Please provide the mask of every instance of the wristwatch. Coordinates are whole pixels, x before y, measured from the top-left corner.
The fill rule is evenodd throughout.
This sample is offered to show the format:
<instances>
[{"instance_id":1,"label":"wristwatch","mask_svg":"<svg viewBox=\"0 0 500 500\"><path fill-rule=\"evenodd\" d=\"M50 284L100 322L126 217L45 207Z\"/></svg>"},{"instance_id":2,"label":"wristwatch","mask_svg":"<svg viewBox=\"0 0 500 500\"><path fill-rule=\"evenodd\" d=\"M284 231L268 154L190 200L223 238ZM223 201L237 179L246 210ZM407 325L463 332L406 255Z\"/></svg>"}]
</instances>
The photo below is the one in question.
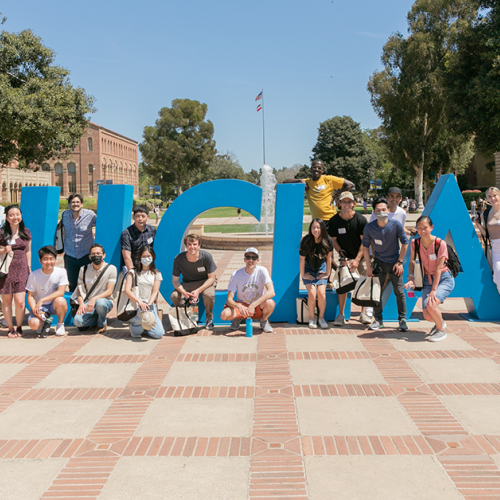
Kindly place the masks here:
<instances>
[{"instance_id":1,"label":"wristwatch","mask_svg":"<svg viewBox=\"0 0 500 500\"><path fill-rule=\"evenodd\" d=\"M404 263L402 261L398 260L397 263L402 265Z\"/></svg>"}]
</instances>

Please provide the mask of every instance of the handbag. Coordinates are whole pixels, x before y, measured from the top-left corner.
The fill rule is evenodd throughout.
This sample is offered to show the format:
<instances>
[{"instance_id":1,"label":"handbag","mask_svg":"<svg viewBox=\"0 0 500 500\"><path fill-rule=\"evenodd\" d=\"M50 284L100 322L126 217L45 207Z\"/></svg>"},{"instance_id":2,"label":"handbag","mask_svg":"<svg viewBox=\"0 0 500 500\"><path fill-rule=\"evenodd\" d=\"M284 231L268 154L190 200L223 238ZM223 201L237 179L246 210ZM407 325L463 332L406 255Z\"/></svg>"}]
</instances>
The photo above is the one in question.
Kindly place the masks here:
<instances>
[{"instance_id":1,"label":"handbag","mask_svg":"<svg viewBox=\"0 0 500 500\"><path fill-rule=\"evenodd\" d=\"M116 303L117 305L117 318L121 321L128 321L136 316L137 310L137 303L131 300L125 293L125 285L126 281L125 276L121 279L120 287L118 290ZM133 281L132 288L132 292L137 298L138 292L137 275L134 270L130 270L129 273L132 273Z\"/></svg>"},{"instance_id":2,"label":"handbag","mask_svg":"<svg viewBox=\"0 0 500 500\"><path fill-rule=\"evenodd\" d=\"M357 272L352 273L348 266L339 266L335 272L334 277L332 283L332 288L336 290L337 294L344 294L351 291L355 288L356 284L360 277Z\"/></svg>"},{"instance_id":3,"label":"handbag","mask_svg":"<svg viewBox=\"0 0 500 500\"><path fill-rule=\"evenodd\" d=\"M296 299L297 317L297 324L308 324L311 318L310 317L308 306L308 299L299 297ZM316 302L315 309L315 319L318 319L319 315L319 310Z\"/></svg>"},{"instance_id":4,"label":"handbag","mask_svg":"<svg viewBox=\"0 0 500 500\"><path fill-rule=\"evenodd\" d=\"M86 292L83 301L86 302L88 298L90 298L92 293L110 265L108 263L99 275L89 291L86 290L86 278L87 264L84 268L83 275L83 284ZM75 317L80 306L79 302L72 297L77 294L76 289L70 300L71 313L73 318ZM91 265L93 264L88 264Z\"/></svg>"},{"instance_id":5,"label":"handbag","mask_svg":"<svg viewBox=\"0 0 500 500\"><path fill-rule=\"evenodd\" d=\"M175 307L175 314L168 314L169 320L172 328L174 332L174 337L183 336L195 334L203 327L199 327L190 317L188 310L188 305L186 302L184 305L180 305Z\"/></svg>"},{"instance_id":6,"label":"handbag","mask_svg":"<svg viewBox=\"0 0 500 500\"><path fill-rule=\"evenodd\" d=\"M375 307L379 305L381 300L381 292L380 279L377 277L361 277L357 282L351 299L353 303L362 307Z\"/></svg>"},{"instance_id":7,"label":"handbag","mask_svg":"<svg viewBox=\"0 0 500 500\"><path fill-rule=\"evenodd\" d=\"M56 228L55 240L54 245L56 249L56 254L60 254L64 253L64 241L66 236L65 231L65 229L63 223L63 215L65 211L63 211L61 216L61 220L59 220L57 225Z\"/></svg>"},{"instance_id":8,"label":"handbag","mask_svg":"<svg viewBox=\"0 0 500 500\"><path fill-rule=\"evenodd\" d=\"M8 275L11 263L13 259L13 255L14 255L13 251L9 251L11 252L5 253L3 258L0 264L0 278L4 278Z\"/></svg>"}]
</instances>

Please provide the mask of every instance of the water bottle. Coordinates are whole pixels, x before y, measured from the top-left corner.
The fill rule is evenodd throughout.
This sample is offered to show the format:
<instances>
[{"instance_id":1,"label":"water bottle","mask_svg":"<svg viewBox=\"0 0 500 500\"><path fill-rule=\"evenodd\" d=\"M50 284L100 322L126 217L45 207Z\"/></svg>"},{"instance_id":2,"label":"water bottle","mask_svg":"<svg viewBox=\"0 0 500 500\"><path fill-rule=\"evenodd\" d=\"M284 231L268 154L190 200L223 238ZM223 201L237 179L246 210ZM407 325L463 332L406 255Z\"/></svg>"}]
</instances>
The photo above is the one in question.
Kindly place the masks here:
<instances>
[{"instance_id":1,"label":"water bottle","mask_svg":"<svg viewBox=\"0 0 500 500\"><path fill-rule=\"evenodd\" d=\"M40 334L40 338L45 338L49 335L51 330L52 318L49 313L43 311L42 315L44 318L44 322L42 325Z\"/></svg>"},{"instance_id":2,"label":"water bottle","mask_svg":"<svg viewBox=\"0 0 500 500\"><path fill-rule=\"evenodd\" d=\"M189 316L190 320L196 325L198 324L199 314L199 312L198 305L195 304L190 307Z\"/></svg>"},{"instance_id":3,"label":"water bottle","mask_svg":"<svg viewBox=\"0 0 500 500\"><path fill-rule=\"evenodd\" d=\"M253 335L253 325L252 318L247 318L246 321L246 337L252 337Z\"/></svg>"},{"instance_id":4,"label":"water bottle","mask_svg":"<svg viewBox=\"0 0 500 500\"><path fill-rule=\"evenodd\" d=\"M408 287L407 292L408 298L414 298L414 293L415 287L413 283Z\"/></svg>"}]
</instances>

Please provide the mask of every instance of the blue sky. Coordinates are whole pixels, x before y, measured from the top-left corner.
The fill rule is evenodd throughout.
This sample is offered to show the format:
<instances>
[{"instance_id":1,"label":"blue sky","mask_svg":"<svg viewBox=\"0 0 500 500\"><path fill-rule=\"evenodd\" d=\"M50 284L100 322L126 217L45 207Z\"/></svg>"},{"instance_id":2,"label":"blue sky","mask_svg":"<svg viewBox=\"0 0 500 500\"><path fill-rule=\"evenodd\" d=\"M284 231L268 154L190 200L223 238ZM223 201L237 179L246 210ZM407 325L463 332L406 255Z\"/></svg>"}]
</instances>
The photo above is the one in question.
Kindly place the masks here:
<instances>
[{"instance_id":1,"label":"blue sky","mask_svg":"<svg viewBox=\"0 0 500 500\"><path fill-rule=\"evenodd\" d=\"M106 0L79 2L56 0L3 0L0 10L8 19L3 28L12 32L30 28L56 53L56 63L70 70L72 84L83 88L96 98L97 112L91 117L92 121L141 142L144 125L154 125L159 110L178 98L194 99L208 104L208 118L213 122L218 151L234 151L245 171L262 167L262 112L256 113L255 97L263 88L265 97L266 163L276 168L309 162L320 122L337 115L349 115L364 128L378 127L379 120L372 108L366 87L370 75L380 67L381 50L388 37L397 30L406 33L406 15L413 2L409 0L301 0L274 0L249 2L222 0L212 2L193 0L159 2L154 0L111 2Z\"/></svg>"}]
</instances>

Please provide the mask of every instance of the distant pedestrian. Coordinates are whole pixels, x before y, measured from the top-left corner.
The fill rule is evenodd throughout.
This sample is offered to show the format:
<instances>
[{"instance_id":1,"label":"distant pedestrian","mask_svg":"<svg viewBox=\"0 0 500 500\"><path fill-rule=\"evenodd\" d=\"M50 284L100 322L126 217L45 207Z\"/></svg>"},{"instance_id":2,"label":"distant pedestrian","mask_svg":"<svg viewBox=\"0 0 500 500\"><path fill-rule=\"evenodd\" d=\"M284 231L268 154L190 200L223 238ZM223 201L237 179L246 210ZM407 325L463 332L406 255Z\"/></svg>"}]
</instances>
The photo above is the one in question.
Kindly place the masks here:
<instances>
[{"instance_id":1,"label":"distant pedestrian","mask_svg":"<svg viewBox=\"0 0 500 500\"><path fill-rule=\"evenodd\" d=\"M367 203L366 199L363 199L363 204L364 214L367 214L368 213L367 208Z\"/></svg>"},{"instance_id":2,"label":"distant pedestrian","mask_svg":"<svg viewBox=\"0 0 500 500\"><path fill-rule=\"evenodd\" d=\"M473 199L470 204L471 210L472 219L473 218L475 218L476 212L476 201Z\"/></svg>"},{"instance_id":3,"label":"distant pedestrian","mask_svg":"<svg viewBox=\"0 0 500 500\"><path fill-rule=\"evenodd\" d=\"M156 205L154 211L154 212L156 216L156 225L160 224L159 223L160 213L160 209L159 205Z\"/></svg>"},{"instance_id":4,"label":"distant pedestrian","mask_svg":"<svg viewBox=\"0 0 500 500\"><path fill-rule=\"evenodd\" d=\"M241 209L239 208L237 208L237 214L239 219L241 219Z\"/></svg>"}]
</instances>

